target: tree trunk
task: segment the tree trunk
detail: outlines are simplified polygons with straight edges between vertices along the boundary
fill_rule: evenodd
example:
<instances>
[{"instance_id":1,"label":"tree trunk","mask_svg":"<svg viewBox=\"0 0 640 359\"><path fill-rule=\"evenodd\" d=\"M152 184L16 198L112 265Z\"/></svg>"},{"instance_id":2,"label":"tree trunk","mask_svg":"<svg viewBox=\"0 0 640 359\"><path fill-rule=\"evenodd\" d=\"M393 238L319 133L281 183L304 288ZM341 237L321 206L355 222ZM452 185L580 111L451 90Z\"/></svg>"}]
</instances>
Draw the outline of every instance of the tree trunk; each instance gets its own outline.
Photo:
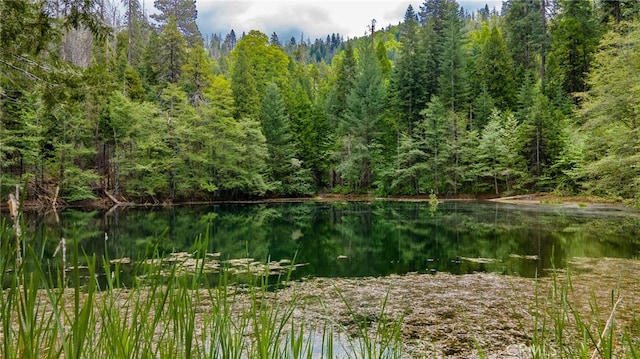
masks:
<instances>
[{"instance_id":1,"label":"tree trunk","mask_svg":"<svg viewBox=\"0 0 640 359\"><path fill-rule=\"evenodd\" d=\"M542 38L541 61L541 86L543 93L545 89L546 64L546 27L547 29L546 20L546 0L541 0L541 16Z\"/></svg>"}]
</instances>

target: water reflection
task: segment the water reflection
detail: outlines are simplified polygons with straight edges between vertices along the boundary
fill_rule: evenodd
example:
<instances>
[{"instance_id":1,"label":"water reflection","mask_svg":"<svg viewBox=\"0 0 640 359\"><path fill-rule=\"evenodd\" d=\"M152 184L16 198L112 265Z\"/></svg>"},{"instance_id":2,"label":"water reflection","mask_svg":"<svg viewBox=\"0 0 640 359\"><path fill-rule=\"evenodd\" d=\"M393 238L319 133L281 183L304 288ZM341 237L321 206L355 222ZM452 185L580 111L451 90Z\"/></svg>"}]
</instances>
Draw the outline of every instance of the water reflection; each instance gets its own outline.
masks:
<instances>
[{"instance_id":1,"label":"water reflection","mask_svg":"<svg viewBox=\"0 0 640 359\"><path fill-rule=\"evenodd\" d=\"M640 220L636 213L610 209L568 208L561 206L519 206L491 203L446 202L439 205L434 214L427 203L385 202L351 202L346 203L233 204L144 209L131 208L106 214L96 211L67 210L59 214L60 223L49 217L27 216L31 243L53 262L60 260L51 257L61 237L78 239L82 251L100 258L106 255L110 258L131 258L135 264L155 254L166 255L173 252L195 253L203 242L210 253L219 253L220 260L251 258L265 262L291 259L307 265L297 268L294 276L355 277L424 272L470 273L476 271L491 271L520 276L544 275L544 268L563 267L567 259L578 256L636 258L640 249Z\"/></svg>"}]
</instances>

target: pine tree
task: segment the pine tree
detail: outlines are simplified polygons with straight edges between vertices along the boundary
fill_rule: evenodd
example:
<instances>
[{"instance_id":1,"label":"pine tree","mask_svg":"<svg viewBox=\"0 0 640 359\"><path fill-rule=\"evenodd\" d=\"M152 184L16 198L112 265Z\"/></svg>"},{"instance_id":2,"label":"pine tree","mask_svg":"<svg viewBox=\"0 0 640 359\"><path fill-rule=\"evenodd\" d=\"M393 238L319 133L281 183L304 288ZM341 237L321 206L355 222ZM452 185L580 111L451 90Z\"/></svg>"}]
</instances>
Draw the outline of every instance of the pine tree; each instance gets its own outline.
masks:
<instances>
[{"instance_id":1,"label":"pine tree","mask_svg":"<svg viewBox=\"0 0 640 359\"><path fill-rule=\"evenodd\" d=\"M563 114L552 107L549 99L541 91L541 84L539 83L534 86L526 106L520 112L524 117L519 119L521 123L520 132L520 142L524 145L523 149L529 170L530 177L534 180L538 190L548 189L554 187L553 180L554 176L551 171L555 162L563 151L565 146L564 136L565 126L565 120Z\"/></svg>"},{"instance_id":2,"label":"pine tree","mask_svg":"<svg viewBox=\"0 0 640 359\"><path fill-rule=\"evenodd\" d=\"M398 140L400 132L406 132L411 136L416 123L420 118L419 114L428 101L427 76L428 71L426 54L424 43L419 35L419 25L417 17L411 5L406 10L404 21L401 25L400 36L400 52L391 76L389 94L392 114L397 123Z\"/></svg>"},{"instance_id":3,"label":"pine tree","mask_svg":"<svg viewBox=\"0 0 640 359\"><path fill-rule=\"evenodd\" d=\"M537 61L536 57L541 55L545 29L540 25L542 13L541 0L508 0L503 3L504 19L505 41L512 57L515 69L519 69L520 76L524 75L523 72L532 72L537 70Z\"/></svg>"},{"instance_id":4,"label":"pine tree","mask_svg":"<svg viewBox=\"0 0 640 359\"><path fill-rule=\"evenodd\" d=\"M454 112L464 107L467 91L466 87L465 60L465 54L462 45L462 36L461 31L462 23L458 16L457 4L450 7L446 17L443 32L443 41L439 59L440 67L439 71L440 75L439 82L439 97L448 108Z\"/></svg>"},{"instance_id":5,"label":"pine tree","mask_svg":"<svg viewBox=\"0 0 640 359\"><path fill-rule=\"evenodd\" d=\"M500 30L495 26L493 26L488 39L484 46L482 55L480 68L490 95L494 100L499 109L505 109L513 108L515 104L516 92L514 78L513 79L514 71L513 66Z\"/></svg>"},{"instance_id":6,"label":"pine tree","mask_svg":"<svg viewBox=\"0 0 640 359\"><path fill-rule=\"evenodd\" d=\"M422 121L418 124L418 131L417 136L423 144L428 159L426 164L428 169L427 179L422 187L425 194L427 190L433 191L436 195L441 193L440 191L446 187L447 179L444 175L445 168L450 157L451 142L450 139L450 124L446 109L438 97L434 97L429 103L426 108L420 112L423 117Z\"/></svg>"},{"instance_id":7,"label":"pine tree","mask_svg":"<svg viewBox=\"0 0 640 359\"><path fill-rule=\"evenodd\" d=\"M290 122L286 112L285 104L276 85L272 83L267 86L265 95L262 101L262 105L260 115L263 131L269 152L269 157L267 161L269 168L271 177L273 192L280 195L289 195L308 194L311 192L310 179L308 172L303 169L300 160L296 158L296 152L290 128Z\"/></svg>"},{"instance_id":8,"label":"pine tree","mask_svg":"<svg viewBox=\"0 0 640 359\"><path fill-rule=\"evenodd\" d=\"M203 48L199 47L189 48L186 54L185 63L181 69L182 76L181 81L183 88L186 92L192 105L197 108L204 100L206 90L211 84L212 75L206 52Z\"/></svg>"},{"instance_id":9,"label":"pine tree","mask_svg":"<svg viewBox=\"0 0 640 359\"><path fill-rule=\"evenodd\" d=\"M346 100L355 83L356 75L356 61L353 46L348 42L341 58L336 61L335 70L336 74L331 93L328 100L328 113L331 118L332 122L337 123L342 118L343 118L346 111Z\"/></svg>"},{"instance_id":10,"label":"pine tree","mask_svg":"<svg viewBox=\"0 0 640 359\"><path fill-rule=\"evenodd\" d=\"M196 24L197 15L196 0L154 0L154 6L159 12L151 15L151 18L165 26L174 18L176 22L176 27L186 40L190 47L199 46L203 46L203 41L202 36Z\"/></svg>"},{"instance_id":11,"label":"pine tree","mask_svg":"<svg viewBox=\"0 0 640 359\"><path fill-rule=\"evenodd\" d=\"M347 98L347 108L341 125L342 143L340 162L338 166L338 172L350 187L352 191L357 192L370 189L376 175L375 171L378 167L379 141L380 135L379 131L384 105L385 90L383 84L378 61L370 46L364 46L360 52L361 57L358 67L358 75L353 88Z\"/></svg>"},{"instance_id":12,"label":"pine tree","mask_svg":"<svg viewBox=\"0 0 640 359\"><path fill-rule=\"evenodd\" d=\"M175 84L180 79L182 66L184 63L186 55L186 44L177 27L177 23L175 17L170 17L165 27L159 36L159 48L156 54L156 59L155 63L159 64L158 73L161 85L167 82Z\"/></svg>"},{"instance_id":13,"label":"pine tree","mask_svg":"<svg viewBox=\"0 0 640 359\"><path fill-rule=\"evenodd\" d=\"M564 90L569 94L587 90L586 75L590 69L591 62L599 40L600 35L593 11L592 0L560 0L559 5L561 10L552 23L550 31L552 42L549 56L550 68L555 69L557 73L549 75L561 78Z\"/></svg>"},{"instance_id":14,"label":"pine tree","mask_svg":"<svg viewBox=\"0 0 640 359\"><path fill-rule=\"evenodd\" d=\"M426 59L427 82L423 84L427 89L429 100L432 95L436 95L440 86L439 81L441 77L441 53L445 39L445 31L450 14L456 13L452 15L457 17L458 6L455 0L425 0L423 4L420 8L419 20L422 25L421 32L422 40L424 44L424 52Z\"/></svg>"}]
</instances>

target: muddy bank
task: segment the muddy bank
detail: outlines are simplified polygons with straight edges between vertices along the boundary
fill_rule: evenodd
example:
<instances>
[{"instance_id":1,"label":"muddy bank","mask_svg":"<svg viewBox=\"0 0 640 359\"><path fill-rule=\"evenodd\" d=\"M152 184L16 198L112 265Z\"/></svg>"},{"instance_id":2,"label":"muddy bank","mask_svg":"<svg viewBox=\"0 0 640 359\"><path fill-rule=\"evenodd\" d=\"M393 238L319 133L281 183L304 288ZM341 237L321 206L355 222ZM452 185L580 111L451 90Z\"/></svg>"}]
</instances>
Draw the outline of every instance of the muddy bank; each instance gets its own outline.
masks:
<instances>
[{"instance_id":1,"label":"muddy bank","mask_svg":"<svg viewBox=\"0 0 640 359\"><path fill-rule=\"evenodd\" d=\"M489 358L515 358L530 357L536 329L540 338L543 321L548 331L545 335L549 352L557 350L553 332L553 321L561 317L566 321L564 339L568 347L577 347L583 340L582 334L576 331L575 316L562 315L563 291L569 308L577 311L581 319L596 332L596 326L604 327L614 305L612 298L621 298L615 311L615 337L617 341L618 356L622 356L622 337L624 331L635 333L635 338L640 338L639 328L640 288L636 281L640 276L640 260L599 259L576 259L571 262L571 284L567 283L567 276L563 271L554 277L538 280L483 273L464 275L439 274L431 275L414 274L379 278L347 279L315 279L297 284L281 293L278 300L288 301L295 295L302 296L294 316L307 320L320 321L327 317L348 331L354 331L354 318L336 292L340 292L351 306L357 318L367 318L370 327L375 327L385 302L385 315L389 318L401 319L404 351L411 358L435 357L468 358L480 356L478 348ZM589 350L596 350L593 343Z\"/></svg>"},{"instance_id":2,"label":"muddy bank","mask_svg":"<svg viewBox=\"0 0 640 359\"><path fill-rule=\"evenodd\" d=\"M428 202L433 199L426 195L408 196L396 196L380 197L366 194L356 195L346 195L326 193L305 197L283 197L229 200L175 201L168 200L149 202L132 202L116 199L111 196L71 203L62 202L58 204L56 210L60 211L66 208L80 208L104 210L112 210L133 207L163 207L189 205L229 204L258 204L281 203L320 202L330 203L341 202L360 202L383 201L412 202ZM503 197L474 195L440 196L438 201L488 201L512 204L533 205L561 205L577 207L616 207L625 206L622 202L604 198L579 196L562 196L546 193L531 194ZM21 205L24 211L50 211L54 209L47 203L36 200L27 200ZM0 201L0 211L8 208L6 201Z\"/></svg>"}]
</instances>

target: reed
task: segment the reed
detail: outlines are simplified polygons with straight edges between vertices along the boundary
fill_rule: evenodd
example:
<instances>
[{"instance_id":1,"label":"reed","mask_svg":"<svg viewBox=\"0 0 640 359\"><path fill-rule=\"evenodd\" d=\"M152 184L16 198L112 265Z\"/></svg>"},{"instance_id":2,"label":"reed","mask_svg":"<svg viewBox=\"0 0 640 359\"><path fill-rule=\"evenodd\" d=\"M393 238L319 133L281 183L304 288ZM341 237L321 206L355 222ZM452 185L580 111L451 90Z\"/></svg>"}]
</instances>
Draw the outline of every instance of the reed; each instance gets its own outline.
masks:
<instances>
[{"instance_id":1,"label":"reed","mask_svg":"<svg viewBox=\"0 0 640 359\"><path fill-rule=\"evenodd\" d=\"M634 313L632 322L637 326L618 326L616 319L618 312L619 306L625 299L612 291L608 310L603 310L603 304L592 294L588 301L588 309L580 309L577 298L580 296L574 291L571 272L568 270L563 274L555 270L551 276L549 292L545 295L540 289L540 282L536 280L535 295L535 306L533 310L533 329L531 335L530 353L532 358L620 358L624 357L633 358L638 358L640 343L640 327L636 324L640 321L640 316Z\"/></svg>"},{"instance_id":2,"label":"reed","mask_svg":"<svg viewBox=\"0 0 640 359\"><path fill-rule=\"evenodd\" d=\"M0 298L0 339L2 346L0 357L8 359L29 358L228 358L280 358L291 359L336 357L335 339L343 329L333 323L308 323L294 316L298 303L296 295L286 301L278 301L279 292L289 280L290 271L274 284L269 283L269 268L263 273L251 273L249 281L237 282L223 267L215 284L210 284L204 269L209 238L197 238L194 245L198 263L192 272L185 274L180 263L172 263L168 269L158 254L155 260L137 266L135 271L142 279L125 288L120 277L120 263L110 261L107 254L100 262L94 255L81 253L75 236L66 242L63 255L55 258L57 269L53 274L41 264L51 262L52 258L45 258L45 250L31 248L28 240L24 240L21 259L17 259L13 232L4 222L0 228L0 280L4 289ZM359 358L396 358L400 348L399 323L385 321L372 334L364 328L359 332L363 337L349 340L353 345L342 348L343 354ZM100 271L105 280L98 280Z\"/></svg>"}]
</instances>

